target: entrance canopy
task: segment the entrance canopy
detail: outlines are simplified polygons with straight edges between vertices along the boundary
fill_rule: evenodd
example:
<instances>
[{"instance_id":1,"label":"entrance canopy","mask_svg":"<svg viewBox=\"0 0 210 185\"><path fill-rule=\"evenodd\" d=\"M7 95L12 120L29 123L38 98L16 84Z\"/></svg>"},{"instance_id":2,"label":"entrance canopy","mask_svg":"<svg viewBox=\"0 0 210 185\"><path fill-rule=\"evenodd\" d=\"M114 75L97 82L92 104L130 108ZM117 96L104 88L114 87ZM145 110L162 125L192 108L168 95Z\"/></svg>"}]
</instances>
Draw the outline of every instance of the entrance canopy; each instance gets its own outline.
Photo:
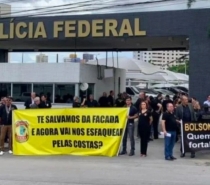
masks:
<instances>
[{"instance_id":1,"label":"entrance canopy","mask_svg":"<svg viewBox=\"0 0 210 185\"><path fill-rule=\"evenodd\" d=\"M147 74L162 73L164 73L165 72L158 67L146 62L142 62L142 61L130 58L122 57L116 58L118 57L114 57L112 58L107 58L96 60L88 61L87 64L96 65L98 64L99 65L111 67L120 68L127 70L125 71L127 72Z\"/></svg>"},{"instance_id":2,"label":"entrance canopy","mask_svg":"<svg viewBox=\"0 0 210 185\"><path fill-rule=\"evenodd\" d=\"M158 73L150 75L148 73L148 75L140 73L126 73L126 79L128 79L144 81L159 82L159 81L172 82L188 82L189 80L189 79L188 75L181 74L179 73L175 73L170 71L166 71L166 73Z\"/></svg>"}]
</instances>

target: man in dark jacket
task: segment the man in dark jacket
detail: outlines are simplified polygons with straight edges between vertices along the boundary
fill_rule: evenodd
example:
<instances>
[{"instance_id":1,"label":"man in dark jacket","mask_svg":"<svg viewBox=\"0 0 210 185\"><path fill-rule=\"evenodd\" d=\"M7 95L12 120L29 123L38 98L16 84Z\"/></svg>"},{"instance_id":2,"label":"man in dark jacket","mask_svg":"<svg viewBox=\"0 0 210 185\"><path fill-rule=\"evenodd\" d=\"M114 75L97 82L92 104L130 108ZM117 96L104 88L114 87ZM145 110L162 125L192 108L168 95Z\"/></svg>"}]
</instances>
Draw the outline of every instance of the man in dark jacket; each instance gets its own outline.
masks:
<instances>
[{"instance_id":1,"label":"man in dark jacket","mask_svg":"<svg viewBox=\"0 0 210 185\"><path fill-rule=\"evenodd\" d=\"M29 99L27 99L24 105L26 109L29 109L30 108L33 103L34 105L34 100L36 96L36 94L37 93L33 92L32 91L31 96Z\"/></svg>"},{"instance_id":2,"label":"man in dark jacket","mask_svg":"<svg viewBox=\"0 0 210 185\"><path fill-rule=\"evenodd\" d=\"M12 154L12 111L16 109L17 109L16 105L12 104L12 97L7 97L5 101L6 101L5 105L1 107L0 112L1 128L0 145L1 150L0 151L0 155L3 155L4 153L4 146L6 134L8 133L9 141L9 153Z\"/></svg>"},{"instance_id":3,"label":"man in dark jacket","mask_svg":"<svg viewBox=\"0 0 210 185\"><path fill-rule=\"evenodd\" d=\"M176 115L177 119L181 122L182 121L183 123L188 122L188 123L194 121L196 121L197 120L196 115L194 111L193 107L191 103L188 103L188 97L186 96L182 96L181 101L182 101L180 105L176 108ZM181 144L180 150L181 154L180 157L185 157L185 154L182 149L183 148L182 146L182 142ZM192 152L191 154L191 158L194 158L195 157L195 153Z\"/></svg>"},{"instance_id":4,"label":"man in dark jacket","mask_svg":"<svg viewBox=\"0 0 210 185\"><path fill-rule=\"evenodd\" d=\"M114 105L114 90L113 92L111 89L110 94L108 97L108 103L109 107L113 107Z\"/></svg>"},{"instance_id":5,"label":"man in dark jacket","mask_svg":"<svg viewBox=\"0 0 210 185\"><path fill-rule=\"evenodd\" d=\"M145 92L140 92L139 94L139 98L138 99L135 103L134 105L138 111L139 111L141 103L141 102L146 100L146 96Z\"/></svg>"}]
</instances>

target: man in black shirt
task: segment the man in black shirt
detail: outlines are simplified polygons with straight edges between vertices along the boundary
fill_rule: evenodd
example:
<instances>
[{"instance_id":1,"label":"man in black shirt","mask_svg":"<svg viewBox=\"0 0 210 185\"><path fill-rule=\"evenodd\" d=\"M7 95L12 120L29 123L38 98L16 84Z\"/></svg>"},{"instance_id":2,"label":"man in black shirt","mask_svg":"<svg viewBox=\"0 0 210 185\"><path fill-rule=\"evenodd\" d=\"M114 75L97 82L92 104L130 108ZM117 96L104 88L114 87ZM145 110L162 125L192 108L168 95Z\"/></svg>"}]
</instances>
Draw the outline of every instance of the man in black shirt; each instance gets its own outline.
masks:
<instances>
[{"instance_id":1,"label":"man in black shirt","mask_svg":"<svg viewBox=\"0 0 210 185\"><path fill-rule=\"evenodd\" d=\"M0 145L1 148L0 155L3 155L4 153L4 143L6 135L8 132L9 142L9 153L12 154L12 111L18 108L14 105L12 103L12 98L10 97L8 98L6 98L6 102L4 106L1 107L0 112L1 128Z\"/></svg>"},{"instance_id":2,"label":"man in black shirt","mask_svg":"<svg viewBox=\"0 0 210 185\"><path fill-rule=\"evenodd\" d=\"M125 105L125 99L124 101L123 96L121 92L120 94L119 92L118 97L115 101L115 107L124 107Z\"/></svg>"},{"instance_id":3,"label":"man in black shirt","mask_svg":"<svg viewBox=\"0 0 210 185\"><path fill-rule=\"evenodd\" d=\"M181 105L179 105L176 109L176 116L178 119L178 120L183 122L184 123L190 123L192 121L196 121L197 119L196 115L194 111L194 109L191 103L189 103L188 98L187 96L182 96L181 100L181 102L182 100ZM185 157L185 153L183 153L182 148L182 143L181 141L180 150L181 154L180 157ZM195 157L195 153L193 152L191 152L191 158L194 158Z\"/></svg>"},{"instance_id":4,"label":"man in black shirt","mask_svg":"<svg viewBox=\"0 0 210 185\"><path fill-rule=\"evenodd\" d=\"M153 121L152 126L153 124L154 135L154 139L158 139L159 134L158 129L160 116L161 114L162 106L161 102L162 98L162 94L158 94L158 95L151 103L152 113Z\"/></svg>"},{"instance_id":5,"label":"man in black shirt","mask_svg":"<svg viewBox=\"0 0 210 185\"><path fill-rule=\"evenodd\" d=\"M162 121L162 128L164 133L165 147L165 160L173 160L177 159L173 156L173 149L175 144L176 138L176 131L178 122L174 113L174 108L173 104L169 103L167 105L167 111L163 114Z\"/></svg>"},{"instance_id":6,"label":"man in black shirt","mask_svg":"<svg viewBox=\"0 0 210 185\"><path fill-rule=\"evenodd\" d=\"M138 116L138 112L136 108L132 105L132 101L131 97L127 97L126 100L126 106L129 108L129 112L127 118L127 123L124 134L123 141L123 149L120 153L120 155L123 155L127 153L127 149L126 151L127 145L127 135L129 135L131 145L131 149L129 155L129 156L133 156L135 153L134 154L135 148L134 131L134 121Z\"/></svg>"},{"instance_id":7,"label":"man in black shirt","mask_svg":"<svg viewBox=\"0 0 210 185\"><path fill-rule=\"evenodd\" d=\"M173 103L173 101L171 100L169 95L166 95L165 97L165 101L164 99L162 104L163 110L163 112L166 112L167 108L167 104L170 103L174 104Z\"/></svg>"},{"instance_id":8,"label":"man in black shirt","mask_svg":"<svg viewBox=\"0 0 210 185\"><path fill-rule=\"evenodd\" d=\"M113 92L111 89L110 94L108 97L108 103L109 107L113 107L114 105L114 90Z\"/></svg>"},{"instance_id":9,"label":"man in black shirt","mask_svg":"<svg viewBox=\"0 0 210 185\"><path fill-rule=\"evenodd\" d=\"M98 102L100 107L109 107L108 104L108 100L106 91L105 93L104 91L103 96L100 97Z\"/></svg>"},{"instance_id":10,"label":"man in black shirt","mask_svg":"<svg viewBox=\"0 0 210 185\"><path fill-rule=\"evenodd\" d=\"M89 99L90 100L86 101L86 106L89 107L98 107L98 103L95 99L94 101L94 98L92 94L89 96Z\"/></svg>"}]
</instances>

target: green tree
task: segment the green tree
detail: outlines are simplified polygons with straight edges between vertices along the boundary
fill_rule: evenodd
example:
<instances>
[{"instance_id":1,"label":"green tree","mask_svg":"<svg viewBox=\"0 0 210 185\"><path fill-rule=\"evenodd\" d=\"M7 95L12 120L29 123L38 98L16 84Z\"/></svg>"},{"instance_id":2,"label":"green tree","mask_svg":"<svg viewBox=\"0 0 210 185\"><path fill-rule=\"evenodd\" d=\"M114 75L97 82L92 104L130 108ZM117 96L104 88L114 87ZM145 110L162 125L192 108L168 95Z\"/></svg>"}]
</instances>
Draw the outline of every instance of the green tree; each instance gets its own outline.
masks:
<instances>
[{"instance_id":1,"label":"green tree","mask_svg":"<svg viewBox=\"0 0 210 185\"><path fill-rule=\"evenodd\" d=\"M179 65L170 67L169 66L168 70L179 73L181 73L185 74L185 70L186 70L186 74L189 74L189 61L185 61L186 65L184 64Z\"/></svg>"}]
</instances>

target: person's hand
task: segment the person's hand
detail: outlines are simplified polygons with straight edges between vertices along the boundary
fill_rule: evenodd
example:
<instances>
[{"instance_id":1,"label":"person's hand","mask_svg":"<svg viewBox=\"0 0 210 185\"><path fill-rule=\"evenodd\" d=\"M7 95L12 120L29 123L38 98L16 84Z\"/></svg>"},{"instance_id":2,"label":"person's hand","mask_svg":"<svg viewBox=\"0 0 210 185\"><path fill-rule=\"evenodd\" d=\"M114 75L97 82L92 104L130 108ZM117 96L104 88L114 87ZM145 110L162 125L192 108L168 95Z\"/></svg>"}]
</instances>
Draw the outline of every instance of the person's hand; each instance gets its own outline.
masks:
<instances>
[{"instance_id":1,"label":"person's hand","mask_svg":"<svg viewBox=\"0 0 210 185\"><path fill-rule=\"evenodd\" d=\"M166 131L162 132L164 133L164 137L165 135L166 137L167 133Z\"/></svg>"},{"instance_id":2,"label":"person's hand","mask_svg":"<svg viewBox=\"0 0 210 185\"><path fill-rule=\"evenodd\" d=\"M180 124L182 123L178 120L175 121Z\"/></svg>"},{"instance_id":3,"label":"person's hand","mask_svg":"<svg viewBox=\"0 0 210 185\"><path fill-rule=\"evenodd\" d=\"M127 119L130 119L130 117L131 116L127 115Z\"/></svg>"}]
</instances>

